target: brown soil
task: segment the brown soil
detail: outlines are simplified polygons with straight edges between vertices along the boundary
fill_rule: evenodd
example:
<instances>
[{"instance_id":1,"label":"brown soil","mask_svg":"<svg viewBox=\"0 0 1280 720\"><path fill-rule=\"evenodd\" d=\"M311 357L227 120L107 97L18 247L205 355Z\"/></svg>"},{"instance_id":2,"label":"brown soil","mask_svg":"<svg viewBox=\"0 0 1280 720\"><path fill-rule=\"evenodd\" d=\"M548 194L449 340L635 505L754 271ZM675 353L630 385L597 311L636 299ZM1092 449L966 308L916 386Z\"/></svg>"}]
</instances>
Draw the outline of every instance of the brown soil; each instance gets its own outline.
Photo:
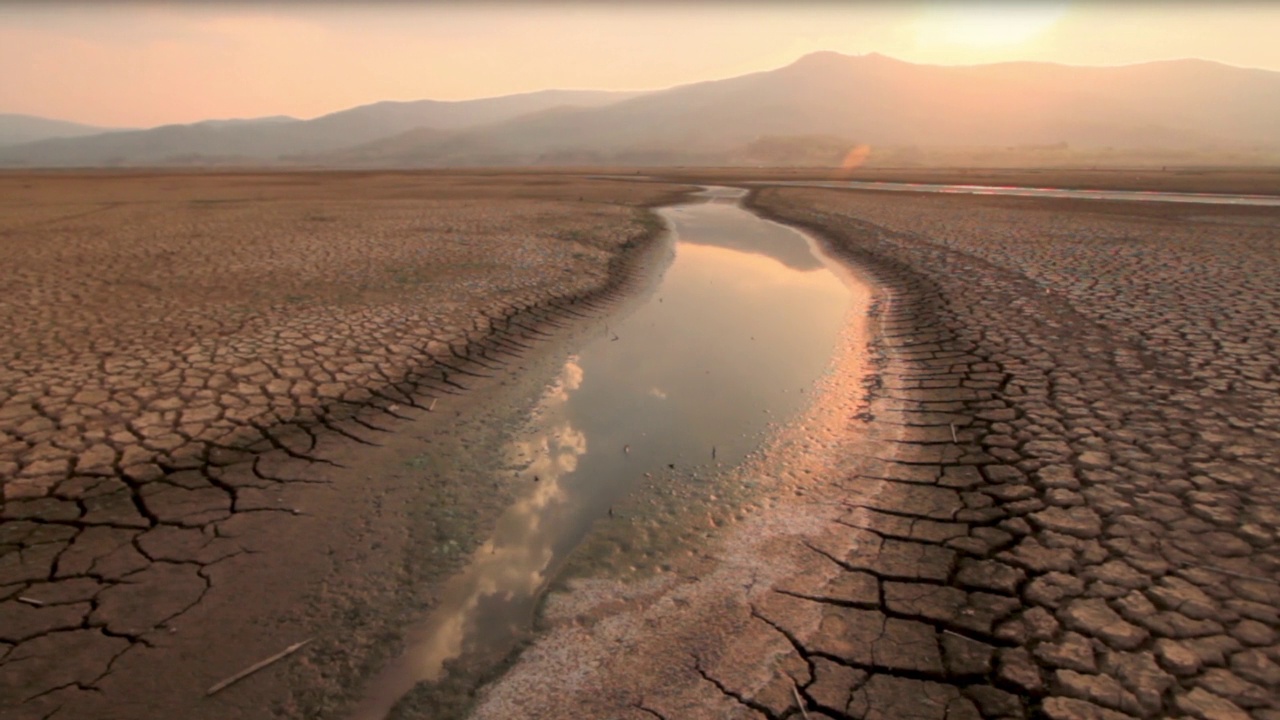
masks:
<instances>
[{"instance_id":1,"label":"brown soil","mask_svg":"<svg viewBox=\"0 0 1280 720\"><path fill-rule=\"evenodd\" d=\"M0 471L6 498L42 497L73 476L117 470L142 477L154 473L157 459L177 462L203 453L210 443L232 445L254 436L253 427L316 422L334 401L366 402L374 390L400 382L427 355L445 358L513 309L581 292L603 282L612 254L647 231L639 207L667 196L672 189L561 179L296 175L136 175L114 177L59 175L1 177L0 192L5 199L0 244L6 263L0 278L5 295L0 317L10 336L0 356Z\"/></svg>"}]
</instances>

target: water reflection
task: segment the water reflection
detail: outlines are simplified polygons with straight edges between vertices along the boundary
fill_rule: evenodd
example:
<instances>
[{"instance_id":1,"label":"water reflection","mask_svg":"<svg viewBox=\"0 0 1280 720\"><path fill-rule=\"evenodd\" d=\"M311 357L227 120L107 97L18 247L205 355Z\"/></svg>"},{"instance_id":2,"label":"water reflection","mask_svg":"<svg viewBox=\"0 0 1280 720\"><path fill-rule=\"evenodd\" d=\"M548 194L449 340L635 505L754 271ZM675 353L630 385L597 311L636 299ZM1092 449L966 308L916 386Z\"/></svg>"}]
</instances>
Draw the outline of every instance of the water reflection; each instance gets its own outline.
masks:
<instances>
[{"instance_id":1,"label":"water reflection","mask_svg":"<svg viewBox=\"0 0 1280 720\"><path fill-rule=\"evenodd\" d=\"M791 414L804 399L799 390L817 377L831 351L847 299L847 289L830 272L798 273L775 259L720 247L683 242L688 228L678 213L670 215L681 243L678 256L660 290L662 302L648 304L615 330L620 339L594 349L581 400L567 407L574 424L589 428L594 447L621 449L630 446L629 466L646 471L709 461L711 446L717 446L717 459L732 463L755 446L754 435L771 419ZM588 456L592 472L608 473L617 471Z\"/></svg>"},{"instance_id":2,"label":"water reflection","mask_svg":"<svg viewBox=\"0 0 1280 720\"><path fill-rule=\"evenodd\" d=\"M795 230L760 219L736 205L744 190L726 189L709 192L707 202L661 210L674 242L675 258L650 296L625 318L611 318L608 327L571 356L539 404L527 431L508 445L506 459L524 488L522 498L508 509L466 569L450 580L432 616L409 638L407 653L377 680L356 718L378 720L418 682L441 679L449 659L499 655L529 628L536 600L565 558L597 521L611 522L611 507L648 475L686 483L715 462L733 464L754 448L771 422L783 420L802 407L803 393L825 370L850 303L850 293L811 240Z\"/></svg>"},{"instance_id":3,"label":"water reflection","mask_svg":"<svg viewBox=\"0 0 1280 720\"><path fill-rule=\"evenodd\" d=\"M353 715L360 720L382 720L396 702L420 682L441 679L447 662L463 655L469 644L499 645L514 640L525 628L537 590L546 583L546 571L554 556L555 508L568 499L560 479L576 470L579 457L587 452L587 436L564 418L564 410L572 393L580 388L584 374L575 356L571 356L538 405L538 413L543 431L524 437L507 447L508 463L525 467L521 475L530 479L534 487L502 514L491 537L478 548L469 567L449 581L442 594L438 611L407 638L409 650L377 679L365 702Z\"/></svg>"},{"instance_id":4,"label":"water reflection","mask_svg":"<svg viewBox=\"0 0 1280 720\"><path fill-rule=\"evenodd\" d=\"M722 225L735 223L736 213L732 213L705 212L686 214L681 218L680 238L682 242L691 245L710 245L768 257L791 269L803 271L816 271L824 268L822 260L811 252L807 244L779 234L777 226L766 223L744 227L736 227L727 233Z\"/></svg>"}]
</instances>

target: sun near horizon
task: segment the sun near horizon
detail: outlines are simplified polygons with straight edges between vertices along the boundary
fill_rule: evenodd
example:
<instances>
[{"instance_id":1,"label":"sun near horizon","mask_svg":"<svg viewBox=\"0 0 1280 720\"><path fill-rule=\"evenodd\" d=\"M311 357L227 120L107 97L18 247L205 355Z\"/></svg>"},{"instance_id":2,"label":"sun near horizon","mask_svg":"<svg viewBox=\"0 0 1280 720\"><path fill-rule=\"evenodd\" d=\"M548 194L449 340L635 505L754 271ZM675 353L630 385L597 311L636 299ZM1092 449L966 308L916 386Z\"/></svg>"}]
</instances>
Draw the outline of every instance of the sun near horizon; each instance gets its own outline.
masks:
<instances>
[{"instance_id":1,"label":"sun near horizon","mask_svg":"<svg viewBox=\"0 0 1280 720\"><path fill-rule=\"evenodd\" d=\"M522 4L489 2L419 6L391 2L366 5L280 3L0 3L0 113L21 113L104 126L146 127L208 119L284 115L305 119L381 100L460 100L550 89L648 90L778 68L816 50L858 55L874 52L918 64L972 64L1016 60L1048 61L1074 65L1115 65L1174 58L1201 58L1239 66L1280 70L1280 44L1270 41L1271 30L1280 26L1280 4L1167 2L1110 3L1057 0L885 3L603 3L584 1Z\"/></svg>"}]
</instances>

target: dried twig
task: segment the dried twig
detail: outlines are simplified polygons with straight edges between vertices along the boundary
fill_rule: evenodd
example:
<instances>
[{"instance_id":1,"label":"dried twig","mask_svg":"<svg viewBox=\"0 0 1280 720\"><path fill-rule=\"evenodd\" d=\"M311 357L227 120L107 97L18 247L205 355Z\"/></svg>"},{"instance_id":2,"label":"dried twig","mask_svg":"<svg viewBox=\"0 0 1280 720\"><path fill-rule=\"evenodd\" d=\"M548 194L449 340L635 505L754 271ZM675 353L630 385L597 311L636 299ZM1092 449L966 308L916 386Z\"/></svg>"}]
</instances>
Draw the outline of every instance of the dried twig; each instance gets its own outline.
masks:
<instances>
[{"instance_id":1,"label":"dried twig","mask_svg":"<svg viewBox=\"0 0 1280 720\"><path fill-rule=\"evenodd\" d=\"M805 708L804 703L798 691L798 688L795 682L794 678L792 678L792 689L795 700L803 718L807 720L809 717Z\"/></svg>"},{"instance_id":2,"label":"dried twig","mask_svg":"<svg viewBox=\"0 0 1280 720\"><path fill-rule=\"evenodd\" d=\"M434 397L428 407L428 411L433 411L437 401L436 397L435 399Z\"/></svg>"},{"instance_id":3,"label":"dried twig","mask_svg":"<svg viewBox=\"0 0 1280 720\"><path fill-rule=\"evenodd\" d=\"M42 607L46 604L43 601L25 596L20 596L15 599L19 602L35 607Z\"/></svg>"},{"instance_id":4,"label":"dried twig","mask_svg":"<svg viewBox=\"0 0 1280 720\"><path fill-rule=\"evenodd\" d=\"M251 666L240 672L214 685L207 691L206 695L211 696L236 682L294 653L310 642L312 638L294 644L282 651Z\"/></svg>"},{"instance_id":5,"label":"dried twig","mask_svg":"<svg viewBox=\"0 0 1280 720\"><path fill-rule=\"evenodd\" d=\"M954 423L950 423L949 426L954 445L955 444L958 444L958 439Z\"/></svg>"}]
</instances>

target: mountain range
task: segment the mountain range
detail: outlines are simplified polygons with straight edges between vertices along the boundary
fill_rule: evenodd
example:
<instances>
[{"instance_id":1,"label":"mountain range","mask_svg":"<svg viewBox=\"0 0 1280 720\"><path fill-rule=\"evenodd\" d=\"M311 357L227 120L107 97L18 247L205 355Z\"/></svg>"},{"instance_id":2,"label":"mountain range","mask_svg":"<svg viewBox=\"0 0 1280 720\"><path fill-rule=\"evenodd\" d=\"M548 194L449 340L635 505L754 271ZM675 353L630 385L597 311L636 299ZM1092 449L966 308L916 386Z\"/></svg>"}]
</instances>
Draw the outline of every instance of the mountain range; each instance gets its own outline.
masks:
<instances>
[{"instance_id":1,"label":"mountain range","mask_svg":"<svg viewBox=\"0 0 1280 720\"><path fill-rule=\"evenodd\" d=\"M774 70L648 92L547 91L467 101L381 102L306 120L283 117L215 121L114 132L50 121L41 140L11 130L7 116L0 116L0 166L37 167L254 164L350 167L423 167L501 165L839 164L853 147L899 152L952 148L1029 148L1042 153L1071 149L1280 155L1280 72L1235 67L1204 60L1171 60L1112 67L1085 67L1033 62L956 66L914 64L875 54L853 56L821 51Z\"/></svg>"},{"instance_id":2,"label":"mountain range","mask_svg":"<svg viewBox=\"0 0 1280 720\"><path fill-rule=\"evenodd\" d=\"M112 128L93 126L72 122L22 114L8 114L0 113L0 147L38 141L53 138L67 138L101 134L111 132Z\"/></svg>"}]
</instances>

